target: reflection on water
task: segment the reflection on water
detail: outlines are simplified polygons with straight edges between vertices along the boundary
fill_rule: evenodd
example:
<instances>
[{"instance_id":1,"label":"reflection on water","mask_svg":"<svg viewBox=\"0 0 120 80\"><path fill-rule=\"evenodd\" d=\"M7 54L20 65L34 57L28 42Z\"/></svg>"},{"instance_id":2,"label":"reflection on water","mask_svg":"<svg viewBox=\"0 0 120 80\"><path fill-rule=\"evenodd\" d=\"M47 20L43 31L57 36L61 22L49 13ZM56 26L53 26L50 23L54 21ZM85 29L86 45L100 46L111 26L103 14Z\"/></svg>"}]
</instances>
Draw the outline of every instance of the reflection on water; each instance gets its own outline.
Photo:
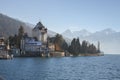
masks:
<instances>
[{"instance_id":1,"label":"reflection on water","mask_svg":"<svg viewBox=\"0 0 120 80\"><path fill-rule=\"evenodd\" d=\"M0 60L0 77L4 79L5 80L120 80L120 55L104 55L106 56L94 57L71 57L47 58L15 58L12 60Z\"/></svg>"}]
</instances>

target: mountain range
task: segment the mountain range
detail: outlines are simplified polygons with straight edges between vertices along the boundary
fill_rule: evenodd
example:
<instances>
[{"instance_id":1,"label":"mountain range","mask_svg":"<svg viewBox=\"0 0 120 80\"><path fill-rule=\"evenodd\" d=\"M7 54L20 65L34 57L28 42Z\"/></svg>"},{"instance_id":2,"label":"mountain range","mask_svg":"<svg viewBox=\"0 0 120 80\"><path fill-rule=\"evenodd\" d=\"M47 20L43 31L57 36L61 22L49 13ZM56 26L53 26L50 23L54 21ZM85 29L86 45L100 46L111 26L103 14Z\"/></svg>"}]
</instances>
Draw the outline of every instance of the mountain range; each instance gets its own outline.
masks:
<instances>
[{"instance_id":1,"label":"mountain range","mask_svg":"<svg viewBox=\"0 0 120 80\"><path fill-rule=\"evenodd\" d=\"M120 32L118 32L112 29L108 28L109 29L106 29L92 33L84 29L79 31L73 31L73 32L70 30L69 29L62 33L62 35L71 39L75 38L79 38L80 40L81 41L86 40L90 42L91 44L91 42L97 45L98 40L101 44L101 50L107 53L119 53L120 51L119 47L120 49L119 41L120 43Z\"/></svg>"},{"instance_id":2,"label":"mountain range","mask_svg":"<svg viewBox=\"0 0 120 80\"><path fill-rule=\"evenodd\" d=\"M120 40L120 32L118 32L109 28L107 29L106 29L99 31L93 33L88 31L84 29L79 31L73 31L73 32L70 30L69 29L62 33L63 36L68 43L70 43L70 41L74 38L79 38L80 40L80 42L83 42L81 41L86 40L97 45L97 42L100 41L101 45L101 50L107 53L119 53L120 51L119 47L120 48L119 42ZM19 20L15 19L0 13L0 34L4 33L4 36L7 37L13 35L18 34L18 30L20 26L23 26L25 30L25 32L27 32L29 36L32 36L32 30L34 26L35 28L35 25L29 23L23 22ZM55 35L56 35L57 32L52 31L48 29L48 35L51 37Z\"/></svg>"}]
</instances>

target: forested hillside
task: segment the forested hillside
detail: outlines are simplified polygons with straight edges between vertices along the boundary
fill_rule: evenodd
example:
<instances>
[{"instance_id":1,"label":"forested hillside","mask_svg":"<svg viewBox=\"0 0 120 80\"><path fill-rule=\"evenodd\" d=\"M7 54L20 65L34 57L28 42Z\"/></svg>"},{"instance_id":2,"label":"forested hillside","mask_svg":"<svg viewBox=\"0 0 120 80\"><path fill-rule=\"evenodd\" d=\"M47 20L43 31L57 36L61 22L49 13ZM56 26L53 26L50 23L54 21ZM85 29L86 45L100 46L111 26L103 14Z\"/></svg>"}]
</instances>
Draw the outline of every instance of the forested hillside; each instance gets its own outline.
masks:
<instances>
[{"instance_id":1,"label":"forested hillside","mask_svg":"<svg viewBox=\"0 0 120 80\"><path fill-rule=\"evenodd\" d=\"M0 13L0 34L2 34L6 37L8 37L8 36L17 34L18 30L20 27L21 26L23 26L25 30L25 32L27 32L30 36L31 34L32 27L31 27L25 23L21 21L17 20L7 16Z\"/></svg>"}]
</instances>

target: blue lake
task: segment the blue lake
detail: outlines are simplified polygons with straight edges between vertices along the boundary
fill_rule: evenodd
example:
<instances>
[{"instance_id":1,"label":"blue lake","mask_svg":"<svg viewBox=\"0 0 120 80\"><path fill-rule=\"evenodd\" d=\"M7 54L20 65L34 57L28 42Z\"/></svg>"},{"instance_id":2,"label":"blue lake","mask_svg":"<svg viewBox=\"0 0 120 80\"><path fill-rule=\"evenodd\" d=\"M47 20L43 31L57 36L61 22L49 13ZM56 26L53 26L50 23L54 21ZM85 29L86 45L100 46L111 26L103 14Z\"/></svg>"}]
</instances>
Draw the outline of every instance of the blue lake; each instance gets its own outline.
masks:
<instances>
[{"instance_id":1,"label":"blue lake","mask_svg":"<svg viewBox=\"0 0 120 80\"><path fill-rule=\"evenodd\" d=\"M104 55L106 56L90 57L66 57L48 58L15 58L11 60L0 60L0 77L4 79L5 80L120 80L120 55Z\"/></svg>"}]
</instances>

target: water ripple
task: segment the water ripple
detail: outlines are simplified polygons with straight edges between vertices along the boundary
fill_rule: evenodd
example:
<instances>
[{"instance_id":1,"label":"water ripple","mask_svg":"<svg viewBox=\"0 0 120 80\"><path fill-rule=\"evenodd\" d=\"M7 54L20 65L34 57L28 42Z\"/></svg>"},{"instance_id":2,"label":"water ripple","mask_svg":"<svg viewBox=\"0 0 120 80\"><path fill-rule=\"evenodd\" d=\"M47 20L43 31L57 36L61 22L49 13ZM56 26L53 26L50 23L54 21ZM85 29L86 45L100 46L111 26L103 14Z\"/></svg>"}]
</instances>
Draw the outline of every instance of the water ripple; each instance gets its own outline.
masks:
<instances>
[{"instance_id":1,"label":"water ripple","mask_svg":"<svg viewBox=\"0 0 120 80\"><path fill-rule=\"evenodd\" d=\"M120 80L120 65L119 63L120 59L120 55L105 55L107 56L97 57L70 57L52 58L15 58L12 60L1 60L0 63L0 78L2 78L6 80Z\"/></svg>"}]
</instances>

